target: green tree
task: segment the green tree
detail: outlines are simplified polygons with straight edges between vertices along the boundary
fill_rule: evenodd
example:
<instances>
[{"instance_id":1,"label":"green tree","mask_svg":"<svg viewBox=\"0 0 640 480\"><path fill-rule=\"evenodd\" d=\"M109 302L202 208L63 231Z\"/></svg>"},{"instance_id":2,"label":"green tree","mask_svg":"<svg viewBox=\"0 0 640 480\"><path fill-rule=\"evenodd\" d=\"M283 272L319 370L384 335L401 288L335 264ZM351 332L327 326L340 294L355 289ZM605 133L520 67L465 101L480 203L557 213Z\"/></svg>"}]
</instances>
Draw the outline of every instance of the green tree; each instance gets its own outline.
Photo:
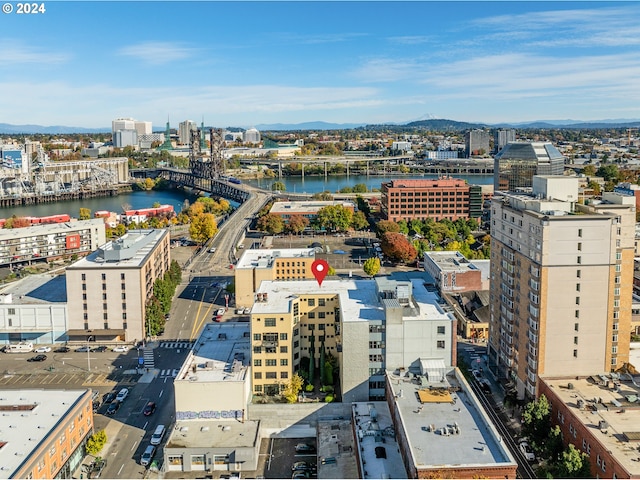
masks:
<instances>
[{"instance_id":1,"label":"green tree","mask_svg":"<svg viewBox=\"0 0 640 480\"><path fill-rule=\"evenodd\" d=\"M330 361L326 361L324 365L324 369L323 384L326 385L333 385L333 366L331 362Z\"/></svg>"},{"instance_id":2,"label":"green tree","mask_svg":"<svg viewBox=\"0 0 640 480\"><path fill-rule=\"evenodd\" d=\"M274 214L270 213L258 219L257 226L258 230L274 235L281 233L284 229L284 222L281 216Z\"/></svg>"},{"instance_id":3,"label":"green tree","mask_svg":"<svg viewBox=\"0 0 640 480\"><path fill-rule=\"evenodd\" d=\"M365 193L368 191L367 188L366 184L362 183L359 183L353 186L353 192L356 193Z\"/></svg>"},{"instance_id":4,"label":"green tree","mask_svg":"<svg viewBox=\"0 0 640 480\"><path fill-rule=\"evenodd\" d=\"M298 374L294 374L290 380L285 386L282 394L288 403L296 403L299 393L302 389L304 383L304 379Z\"/></svg>"},{"instance_id":5,"label":"green tree","mask_svg":"<svg viewBox=\"0 0 640 480\"><path fill-rule=\"evenodd\" d=\"M550 429L549 434L547 438L544 443L544 448L543 452L545 457L551 459L552 462L556 462L559 460L564 448L562 437L562 433L560 427L556 425Z\"/></svg>"},{"instance_id":6,"label":"green tree","mask_svg":"<svg viewBox=\"0 0 640 480\"><path fill-rule=\"evenodd\" d=\"M87 208L83 208L81 207L79 211L79 219L82 220L87 220L91 218L91 210Z\"/></svg>"},{"instance_id":7,"label":"green tree","mask_svg":"<svg viewBox=\"0 0 640 480\"><path fill-rule=\"evenodd\" d=\"M353 214L351 223L351 227L355 230L363 230L369 227L369 223L364 213L359 210Z\"/></svg>"},{"instance_id":8,"label":"green tree","mask_svg":"<svg viewBox=\"0 0 640 480\"><path fill-rule=\"evenodd\" d=\"M190 236L198 243L202 244L214 237L217 232L217 223L214 215L206 212L205 214L199 215L193 218L189 230Z\"/></svg>"},{"instance_id":9,"label":"green tree","mask_svg":"<svg viewBox=\"0 0 640 480\"><path fill-rule=\"evenodd\" d=\"M286 187L284 183L280 181L277 181L273 183L271 189L273 191L278 191L282 192L286 191Z\"/></svg>"},{"instance_id":10,"label":"green tree","mask_svg":"<svg viewBox=\"0 0 640 480\"><path fill-rule=\"evenodd\" d=\"M541 395L537 400L530 402L526 405L522 414L522 433L529 438L535 450L540 451L546 438L551 428L551 422L550 418L551 408L548 400L545 395Z\"/></svg>"},{"instance_id":11,"label":"green tree","mask_svg":"<svg viewBox=\"0 0 640 480\"><path fill-rule=\"evenodd\" d=\"M100 430L89 437L86 444L86 453L90 455L97 455L103 448L107 441L107 436L104 430Z\"/></svg>"},{"instance_id":12,"label":"green tree","mask_svg":"<svg viewBox=\"0 0 640 480\"><path fill-rule=\"evenodd\" d=\"M126 233L127 229L125 225L120 223L116 226L115 230L115 234L119 237L123 236Z\"/></svg>"},{"instance_id":13,"label":"green tree","mask_svg":"<svg viewBox=\"0 0 640 480\"><path fill-rule=\"evenodd\" d=\"M621 176L619 170L617 166L612 164L607 164L609 165L604 165L600 166L596 172L597 176L603 177L606 182L619 183Z\"/></svg>"},{"instance_id":14,"label":"green tree","mask_svg":"<svg viewBox=\"0 0 640 480\"><path fill-rule=\"evenodd\" d=\"M315 200L330 201L334 199L333 195L328 191L323 191L325 192L320 192L313 195L311 198Z\"/></svg>"},{"instance_id":15,"label":"green tree","mask_svg":"<svg viewBox=\"0 0 640 480\"><path fill-rule=\"evenodd\" d=\"M399 225L395 222L387 220L380 220L376 225L376 233L379 238L386 232L392 232L399 233L400 229Z\"/></svg>"},{"instance_id":16,"label":"green tree","mask_svg":"<svg viewBox=\"0 0 640 480\"><path fill-rule=\"evenodd\" d=\"M368 275L372 277L376 275L380 271L381 265L379 257L371 257L364 262L363 267L364 272Z\"/></svg>"},{"instance_id":17,"label":"green tree","mask_svg":"<svg viewBox=\"0 0 640 480\"><path fill-rule=\"evenodd\" d=\"M397 224L399 228L399 233L403 233L401 234L408 235L409 233L409 227L406 220L402 219L397 222Z\"/></svg>"},{"instance_id":18,"label":"green tree","mask_svg":"<svg viewBox=\"0 0 640 480\"><path fill-rule=\"evenodd\" d=\"M353 211L341 205L329 205L318 210L315 222L318 225L330 231L346 231L350 227L353 216Z\"/></svg>"},{"instance_id":19,"label":"green tree","mask_svg":"<svg viewBox=\"0 0 640 480\"><path fill-rule=\"evenodd\" d=\"M556 476L560 478L592 478L591 476L589 458L587 454L578 450L573 444L569 444L566 450L562 452L560 460L557 465L557 469Z\"/></svg>"},{"instance_id":20,"label":"green tree","mask_svg":"<svg viewBox=\"0 0 640 480\"><path fill-rule=\"evenodd\" d=\"M583 174L588 177L592 177L596 175L596 169L594 165L586 165L583 169Z\"/></svg>"},{"instance_id":21,"label":"green tree","mask_svg":"<svg viewBox=\"0 0 640 480\"><path fill-rule=\"evenodd\" d=\"M159 300L153 295L147 302L145 310L145 335L152 336L160 334L164 329L164 325L165 323L163 307Z\"/></svg>"}]
</instances>

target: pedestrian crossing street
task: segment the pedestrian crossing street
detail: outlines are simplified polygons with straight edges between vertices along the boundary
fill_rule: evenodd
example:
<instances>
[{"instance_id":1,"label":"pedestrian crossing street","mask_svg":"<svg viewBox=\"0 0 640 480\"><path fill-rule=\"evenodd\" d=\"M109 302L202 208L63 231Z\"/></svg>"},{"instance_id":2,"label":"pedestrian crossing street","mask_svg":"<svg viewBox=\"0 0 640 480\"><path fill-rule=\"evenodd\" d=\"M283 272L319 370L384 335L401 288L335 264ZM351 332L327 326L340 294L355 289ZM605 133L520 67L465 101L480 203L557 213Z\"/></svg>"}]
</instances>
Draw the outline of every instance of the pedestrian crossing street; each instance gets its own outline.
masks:
<instances>
[{"instance_id":1,"label":"pedestrian crossing street","mask_svg":"<svg viewBox=\"0 0 640 480\"><path fill-rule=\"evenodd\" d=\"M160 348L179 349L191 349L194 343L195 342L161 342L159 345Z\"/></svg>"},{"instance_id":2,"label":"pedestrian crossing street","mask_svg":"<svg viewBox=\"0 0 640 480\"><path fill-rule=\"evenodd\" d=\"M178 369L162 369L158 375L158 377L170 377L174 378L176 377L178 373Z\"/></svg>"}]
</instances>

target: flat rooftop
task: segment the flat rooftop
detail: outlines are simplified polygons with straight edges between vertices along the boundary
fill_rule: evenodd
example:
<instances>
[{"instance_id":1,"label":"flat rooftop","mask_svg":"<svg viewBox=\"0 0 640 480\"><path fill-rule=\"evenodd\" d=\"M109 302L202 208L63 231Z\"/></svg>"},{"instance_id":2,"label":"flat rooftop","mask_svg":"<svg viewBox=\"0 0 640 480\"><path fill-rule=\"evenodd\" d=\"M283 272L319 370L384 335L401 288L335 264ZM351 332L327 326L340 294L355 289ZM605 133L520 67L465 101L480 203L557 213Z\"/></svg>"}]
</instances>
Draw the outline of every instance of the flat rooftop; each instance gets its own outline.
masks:
<instances>
[{"instance_id":1,"label":"flat rooftop","mask_svg":"<svg viewBox=\"0 0 640 480\"><path fill-rule=\"evenodd\" d=\"M15 282L10 283L0 290L0 304L28 305L58 303L63 304L67 304L66 277L63 275L52 276L49 274L39 274L37 275L29 275Z\"/></svg>"},{"instance_id":2,"label":"flat rooftop","mask_svg":"<svg viewBox=\"0 0 640 480\"><path fill-rule=\"evenodd\" d=\"M99 219L77 220L62 223L42 224L19 228L9 229L0 229L0 240L12 240L17 238L30 237L42 235L59 234L63 234L67 232L74 232L83 229L91 229L104 224L104 219L98 218Z\"/></svg>"},{"instance_id":3,"label":"flat rooftop","mask_svg":"<svg viewBox=\"0 0 640 480\"><path fill-rule=\"evenodd\" d=\"M179 372L174 382L186 381L191 382L244 382L251 359L250 323L228 322L230 323L210 323L206 324Z\"/></svg>"},{"instance_id":4,"label":"flat rooftop","mask_svg":"<svg viewBox=\"0 0 640 480\"><path fill-rule=\"evenodd\" d=\"M271 208L270 213L280 214L295 213L315 213L322 208L329 206L333 206L340 205L346 208L356 209L355 203L351 201L322 201L313 200L309 201L275 202Z\"/></svg>"},{"instance_id":5,"label":"flat rooftop","mask_svg":"<svg viewBox=\"0 0 640 480\"><path fill-rule=\"evenodd\" d=\"M424 385L418 383L415 379L388 371L388 379L415 464L417 469L440 467L488 466L497 464L515 466L516 462L499 438L499 434L480 406L477 399L458 370L452 368L442 382L428 382ZM422 402L420 398L420 390L426 391Z\"/></svg>"},{"instance_id":6,"label":"flat rooftop","mask_svg":"<svg viewBox=\"0 0 640 480\"><path fill-rule=\"evenodd\" d=\"M408 478L399 447L395 439L395 430L387 404L383 402L354 402L352 406L352 415L357 437L357 447L360 452L361 467L364 478L378 479L389 478L397 479Z\"/></svg>"},{"instance_id":7,"label":"flat rooftop","mask_svg":"<svg viewBox=\"0 0 640 480\"><path fill-rule=\"evenodd\" d=\"M566 406L574 417L614 456L619 464L628 471L631 477L640 477L640 455L637 448L640 435L640 388L633 384L630 378L626 375L622 375L615 383L619 382L619 391L615 391L612 387L613 381L611 375L595 375L588 378L554 379L541 377L542 381L547 384ZM606 422L607 427L601 431L600 426L601 421ZM640 377L635 375L635 384L640 383ZM581 399L581 407L577 405Z\"/></svg>"},{"instance_id":8,"label":"flat rooftop","mask_svg":"<svg viewBox=\"0 0 640 480\"><path fill-rule=\"evenodd\" d=\"M276 258L315 258L315 248L290 248L288 249L251 249L245 250L235 266L235 269L252 268L271 268Z\"/></svg>"},{"instance_id":9,"label":"flat rooftop","mask_svg":"<svg viewBox=\"0 0 640 480\"><path fill-rule=\"evenodd\" d=\"M168 235L169 231L165 229L153 229L151 230L139 230L131 231L119 239L111 241L100 247L95 251L71 265L67 269L99 269L122 268L132 268L139 267L143 264L147 257L164 236Z\"/></svg>"},{"instance_id":10,"label":"flat rooftop","mask_svg":"<svg viewBox=\"0 0 640 480\"><path fill-rule=\"evenodd\" d=\"M318 445L318 455L320 460L318 467L318 478L327 479L355 479L359 478L356 460L356 445L350 420L345 420L334 419L318 421L317 431ZM326 458L328 461L323 462Z\"/></svg>"},{"instance_id":11,"label":"flat rooftop","mask_svg":"<svg viewBox=\"0 0 640 480\"><path fill-rule=\"evenodd\" d=\"M425 257L430 258L440 271L455 272L461 272L473 270L479 270L472 261L468 260L464 255L456 251L430 251L425 253Z\"/></svg>"},{"instance_id":12,"label":"flat rooftop","mask_svg":"<svg viewBox=\"0 0 640 480\"><path fill-rule=\"evenodd\" d=\"M55 390L33 389L21 389L17 390L0 390L0 401L0 444L5 443L0 450L0 479L12 478L13 474L41 443L45 438L80 400L87 390ZM14 411L12 406L18 406L23 407Z\"/></svg>"},{"instance_id":13,"label":"flat rooftop","mask_svg":"<svg viewBox=\"0 0 640 480\"><path fill-rule=\"evenodd\" d=\"M252 315L258 315L284 313L291 311L291 300L299 296L316 295L338 295L342 312L342 322L358 321L383 320L385 316L384 311L377 299L376 286L374 280L357 280L353 279L331 280L325 280L319 288L318 281L314 280L278 281L262 281L256 293L266 293L268 300L264 302L255 302L251 310Z\"/></svg>"},{"instance_id":14,"label":"flat rooftop","mask_svg":"<svg viewBox=\"0 0 640 480\"><path fill-rule=\"evenodd\" d=\"M253 447L259 440L260 422L250 420L230 422L210 419L212 420L179 420L175 422L175 426L165 446L166 449L177 448L221 448L230 450L234 448Z\"/></svg>"}]
</instances>

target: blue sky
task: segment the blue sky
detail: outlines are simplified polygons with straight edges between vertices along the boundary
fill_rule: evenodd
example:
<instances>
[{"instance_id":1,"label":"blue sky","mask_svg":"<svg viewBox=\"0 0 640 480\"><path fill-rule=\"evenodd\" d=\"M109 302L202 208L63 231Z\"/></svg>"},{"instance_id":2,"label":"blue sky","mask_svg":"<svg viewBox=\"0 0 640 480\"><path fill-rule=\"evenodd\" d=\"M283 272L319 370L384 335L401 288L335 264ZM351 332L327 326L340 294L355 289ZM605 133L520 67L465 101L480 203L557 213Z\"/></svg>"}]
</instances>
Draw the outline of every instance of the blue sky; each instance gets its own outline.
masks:
<instances>
[{"instance_id":1,"label":"blue sky","mask_svg":"<svg viewBox=\"0 0 640 480\"><path fill-rule=\"evenodd\" d=\"M195 2L149 1L139 2L47 1L45 14L0 14L0 123L108 127L112 119L125 116L153 122L154 128L163 126L169 116L173 127L186 118L218 127L314 121L342 123L407 122L431 117L492 123L556 119L598 120L640 118L640 2L366 2Z\"/></svg>"}]
</instances>

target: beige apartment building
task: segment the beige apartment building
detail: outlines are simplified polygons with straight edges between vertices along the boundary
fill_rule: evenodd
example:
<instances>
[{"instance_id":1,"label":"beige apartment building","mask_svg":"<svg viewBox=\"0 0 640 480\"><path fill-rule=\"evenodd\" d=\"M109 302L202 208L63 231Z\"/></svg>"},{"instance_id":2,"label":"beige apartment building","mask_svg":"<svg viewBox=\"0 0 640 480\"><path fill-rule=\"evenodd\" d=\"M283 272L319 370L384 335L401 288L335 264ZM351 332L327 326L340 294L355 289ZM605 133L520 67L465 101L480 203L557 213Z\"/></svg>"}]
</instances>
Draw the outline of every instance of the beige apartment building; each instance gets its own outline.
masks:
<instances>
[{"instance_id":1,"label":"beige apartment building","mask_svg":"<svg viewBox=\"0 0 640 480\"><path fill-rule=\"evenodd\" d=\"M89 255L67 268L66 277L67 285L69 340L87 340L89 336L94 341L122 341L131 342L145 338L145 309L147 300L153 295L153 283L168 271L170 264L170 240L168 230L141 230L129 233L118 239L105 244Z\"/></svg>"},{"instance_id":2,"label":"beige apartment building","mask_svg":"<svg viewBox=\"0 0 640 480\"><path fill-rule=\"evenodd\" d=\"M633 197L606 192L601 200L588 205L577 204L578 182L576 178L556 176L534 176L532 194L506 193L494 197L491 209L491 239L492 243L489 353L490 365L514 382L520 398L538 396L538 376L566 377L589 375L613 371L629 360L634 245L635 201Z\"/></svg>"},{"instance_id":3,"label":"beige apartment building","mask_svg":"<svg viewBox=\"0 0 640 480\"><path fill-rule=\"evenodd\" d=\"M263 280L301 280L314 278L311 268L312 263L315 259L315 249L311 248L274 249L254 249L246 250L237 263L235 268L236 306L250 307L254 304L255 294Z\"/></svg>"}]
</instances>

